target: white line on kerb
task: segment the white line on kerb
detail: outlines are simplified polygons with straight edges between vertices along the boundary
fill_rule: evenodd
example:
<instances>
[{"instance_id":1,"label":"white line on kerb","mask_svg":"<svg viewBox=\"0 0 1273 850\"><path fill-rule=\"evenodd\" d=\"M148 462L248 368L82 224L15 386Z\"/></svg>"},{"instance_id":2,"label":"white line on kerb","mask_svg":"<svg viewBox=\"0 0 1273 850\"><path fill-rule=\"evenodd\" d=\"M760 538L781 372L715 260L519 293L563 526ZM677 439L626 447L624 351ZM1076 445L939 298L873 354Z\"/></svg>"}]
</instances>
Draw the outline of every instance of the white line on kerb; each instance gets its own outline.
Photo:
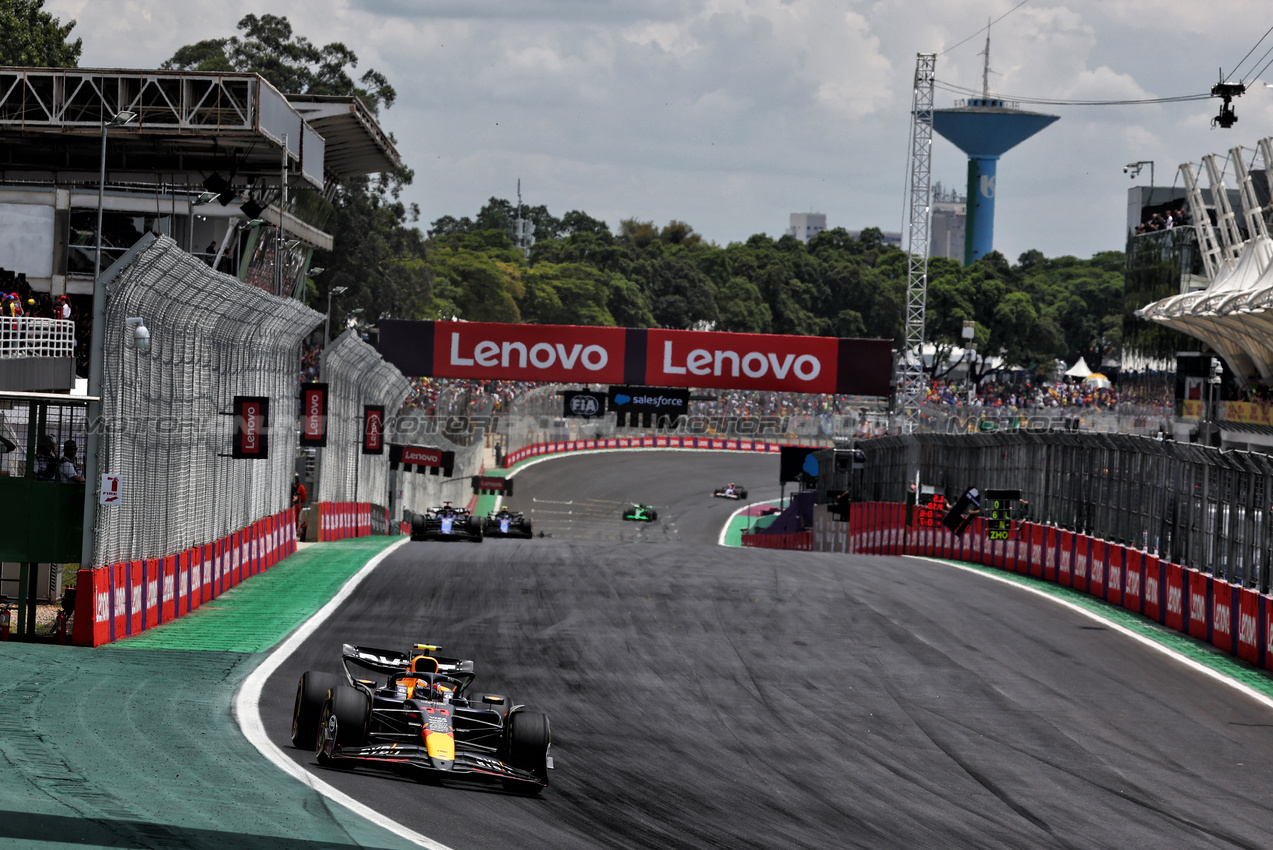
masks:
<instances>
[{"instance_id":1,"label":"white line on kerb","mask_svg":"<svg viewBox=\"0 0 1273 850\"><path fill-rule=\"evenodd\" d=\"M1044 589L1038 588L987 572L982 569L936 558L912 555L908 557L940 564L969 572L1012 586L1048 599L1163 654L1186 667L1232 688L1269 708L1273 708L1273 699L1268 696L1221 672L1198 662L1147 636L1104 617L1100 613L1056 596Z\"/></svg>"},{"instance_id":2,"label":"white line on kerb","mask_svg":"<svg viewBox=\"0 0 1273 850\"><path fill-rule=\"evenodd\" d=\"M282 770L316 792L390 832L429 850L452 850L448 847L402 825L324 782L297 764L268 738L260 714L260 698L265 682L282 664L353 592L356 587L392 552L407 542L408 537L388 547L374 557L342 586L338 593L285 640L245 679L235 698L234 715L244 735L262 755Z\"/></svg>"}]
</instances>

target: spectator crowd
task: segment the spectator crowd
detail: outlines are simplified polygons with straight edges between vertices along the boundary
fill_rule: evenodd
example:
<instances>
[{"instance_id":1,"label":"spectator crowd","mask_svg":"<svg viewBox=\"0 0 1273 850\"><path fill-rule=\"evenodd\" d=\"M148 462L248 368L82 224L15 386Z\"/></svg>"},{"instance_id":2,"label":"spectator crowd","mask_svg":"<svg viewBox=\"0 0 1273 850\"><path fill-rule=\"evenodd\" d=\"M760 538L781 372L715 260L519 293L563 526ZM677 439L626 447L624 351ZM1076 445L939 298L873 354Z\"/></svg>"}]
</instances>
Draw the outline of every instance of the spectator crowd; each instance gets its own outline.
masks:
<instances>
[{"instance_id":1,"label":"spectator crowd","mask_svg":"<svg viewBox=\"0 0 1273 850\"><path fill-rule=\"evenodd\" d=\"M1181 207L1175 210L1170 210L1163 213L1154 213L1137 227L1136 232L1139 235L1158 231L1171 230L1175 227L1187 225L1191 223L1185 208Z\"/></svg>"}]
</instances>

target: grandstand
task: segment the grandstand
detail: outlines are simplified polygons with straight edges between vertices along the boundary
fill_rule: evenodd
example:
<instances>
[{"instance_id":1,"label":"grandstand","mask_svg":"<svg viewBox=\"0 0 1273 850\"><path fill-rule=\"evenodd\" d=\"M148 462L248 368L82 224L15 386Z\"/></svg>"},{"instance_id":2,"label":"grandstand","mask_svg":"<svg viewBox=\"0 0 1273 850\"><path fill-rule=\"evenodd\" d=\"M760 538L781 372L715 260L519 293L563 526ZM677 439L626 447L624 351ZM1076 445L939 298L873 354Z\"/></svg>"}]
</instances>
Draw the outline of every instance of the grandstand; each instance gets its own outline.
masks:
<instances>
[{"instance_id":1,"label":"grandstand","mask_svg":"<svg viewBox=\"0 0 1273 850\"><path fill-rule=\"evenodd\" d=\"M1264 400L1273 381L1273 345L1268 341L1273 324L1273 243L1268 230L1269 185L1273 183L1273 138L1264 138L1255 146L1260 170L1253 171L1241 146L1229 150L1228 161L1236 188L1237 212L1232 205L1234 192L1225 185L1223 168L1212 153L1201 158L1209 185L1209 198L1196 180L1192 163L1181 165L1187 222L1183 239L1175 236L1176 225L1133 237L1129 257L1141 249L1136 240L1150 240L1179 279L1179 292L1150 302L1136 311L1137 317L1190 336L1204 345L1196 355L1180 357L1177 368L1181 417L1176 426L1178 438L1202 440L1224 448L1273 449L1273 419ZM1169 209L1177 199L1148 199Z\"/></svg>"}]
</instances>

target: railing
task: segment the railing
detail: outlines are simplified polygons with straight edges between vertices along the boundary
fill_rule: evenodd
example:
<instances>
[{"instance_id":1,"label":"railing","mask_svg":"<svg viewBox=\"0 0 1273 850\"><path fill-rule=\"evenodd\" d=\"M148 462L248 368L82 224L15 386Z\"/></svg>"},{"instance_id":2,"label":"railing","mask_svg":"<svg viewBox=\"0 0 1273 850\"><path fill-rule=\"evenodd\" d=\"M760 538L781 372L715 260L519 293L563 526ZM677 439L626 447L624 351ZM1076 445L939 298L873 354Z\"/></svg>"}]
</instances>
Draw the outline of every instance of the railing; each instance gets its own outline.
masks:
<instances>
[{"instance_id":1,"label":"railing","mask_svg":"<svg viewBox=\"0 0 1273 850\"><path fill-rule=\"evenodd\" d=\"M73 320L24 317L0 317L0 358L68 358L74 356L75 341L75 324Z\"/></svg>"},{"instance_id":2,"label":"railing","mask_svg":"<svg viewBox=\"0 0 1273 850\"><path fill-rule=\"evenodd\" d=\"M974 435L923 435L887 437L858 443L866 457L860 497L872 501L903 502L917 470L922 486L933 486L955 498L968 487L1018 489L1029 502L1029 519L1153 552L1170 561L1208 572L1238 585L1269 591L1273 540L1273 457L1257 453L1219 450L1199 445L1112 434L1003 432Z\"/></svg>"}]
</instances>

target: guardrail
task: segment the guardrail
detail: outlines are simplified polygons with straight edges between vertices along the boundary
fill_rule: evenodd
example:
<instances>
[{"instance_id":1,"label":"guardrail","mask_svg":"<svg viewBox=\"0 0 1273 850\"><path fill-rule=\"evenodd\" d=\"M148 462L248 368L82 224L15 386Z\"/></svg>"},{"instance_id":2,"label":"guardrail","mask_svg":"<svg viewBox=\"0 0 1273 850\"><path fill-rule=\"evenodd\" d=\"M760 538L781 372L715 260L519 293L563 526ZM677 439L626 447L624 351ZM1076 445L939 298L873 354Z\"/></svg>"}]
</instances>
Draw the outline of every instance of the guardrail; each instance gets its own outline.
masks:
<instances>
[{"instance_id":1,"label":"guardrail","mask_svg":"<svg viewBox=\"0 0 1273 850\"><path fill-rule=\"evenodd\" d=\"M1253 452L1224 451L1201 445L1114 434L1002 432L973 435L919 435L886 437L857 443L866 456L859 497L867 501L902 502L918 468L921 484L933 486L950 496L972 487L1018 489L1029 503L1030 519L1162 554L1174 562L1220 575L1229 581L1269 593L1273 551L1273 456Z\"/></svg>"},{"instance_id":2,"label":"guardrail","mask_svg":"<svg viewBox=\"0 0 1273 850\"><path fill-rule=\"evenodd\" d=\"M255 574L270 568L296 550L295 523L291 508L259 520L218 540L160 557L125 561L78 571L72 643L79 646L101 646L161 625L196 609Z\"/></svg>"},{"instance_id":3,"label":"guardrail","mask_svg":"<svg viewBox=\"0 0 1273 850\"><path fill-rule=\"evenodd\" d=\"M0 317L0 358L68 358L74 356L75 342L75 324L73 320L29 317Z\"/></svg>"}]
</instances>

